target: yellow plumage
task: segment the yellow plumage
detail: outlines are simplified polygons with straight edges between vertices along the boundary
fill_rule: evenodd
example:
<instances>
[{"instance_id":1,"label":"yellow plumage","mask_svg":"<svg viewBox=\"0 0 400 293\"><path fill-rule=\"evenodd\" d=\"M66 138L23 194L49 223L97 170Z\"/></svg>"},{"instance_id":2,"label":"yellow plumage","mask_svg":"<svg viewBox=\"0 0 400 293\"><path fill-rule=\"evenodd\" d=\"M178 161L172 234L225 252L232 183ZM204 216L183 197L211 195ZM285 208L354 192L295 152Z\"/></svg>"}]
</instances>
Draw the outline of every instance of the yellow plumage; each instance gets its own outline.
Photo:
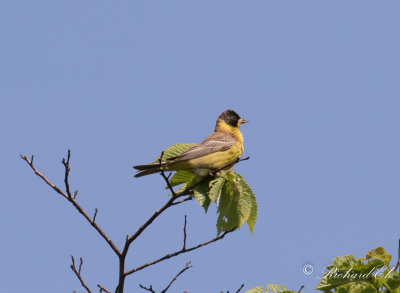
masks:
<instances>
[{"instance_id":1,"label":"yellow plumage","mask_svg":"<svg viewBox=\"0 0 400 293\"><path fill-rule=\"evenodd\" d=\"M139 177L163 171L174 171L185 170L200 176L206 176L212 171L222 168L237 161L243 155L243 137L240 128L241 124L248 122L247 120L242 118L235 112L231 110L226 110L218 116L215 131L202 142L186 151L178 156L160 164L156 163L151 164L134 166L139 172L134 177Z\"/></svg>"}]
</instances>

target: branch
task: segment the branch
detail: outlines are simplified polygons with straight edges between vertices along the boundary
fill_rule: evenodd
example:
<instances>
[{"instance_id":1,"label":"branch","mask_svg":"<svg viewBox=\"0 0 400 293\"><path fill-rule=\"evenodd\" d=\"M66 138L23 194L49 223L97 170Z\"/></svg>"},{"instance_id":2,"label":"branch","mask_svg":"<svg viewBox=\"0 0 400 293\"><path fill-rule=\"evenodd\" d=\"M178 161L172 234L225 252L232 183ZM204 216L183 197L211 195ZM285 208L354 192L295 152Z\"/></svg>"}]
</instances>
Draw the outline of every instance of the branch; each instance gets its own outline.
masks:
<instances>
[{"instance_id":1,"label":"branch","mask_svg":"<svg viewBox=\"0 0 400 293\"><path fill-rule=\"evenodd\" d=\"M191 196L188 197L183 199L179 201L174 202L170 205L172 206L182 203L186 201L192 200L194 198Z\"/></svg>"},{"instance_id":2,"label":"branch","mask_svg":"<svg viewBox=\"0 0 400 293\"><path fill-rule=\"evenodd\" d=\"M67 160L63 159L62 162L65 168L65 174L64 179L66 190L66 192L62 191L60 188L55 185L41 173L37 170L33 163L34 156L31 157L31 161L26 155L20 155L21 159L23 159L32 169L36 175L37 175L44 181L54 190L59 194L68 200L77 209L79 213L83 215L86 219L89 222L108 244L117 255L120 255L121 253L115 244L97 224L95 221L96 212L93 220L77 202L75 198L76 198L77 191L75 191L73 195L71 194L68 180L70 169L69 160L70 162L70 150L68 150L68 155Z\"/></svg>"},{"instance_id":3,"label":"branch","mask_svg":"<svg viewBox=\"0 0 400 293\"><path fill-rule=\"evenodd\" d=\"M244 285L243 283L240 287L235 293L239 293L244 286Z\"/></svg>"},{"instance_id":4,"label":"branch","mask_svg":"<svg viewBox=\"0 0 400 293\"><path fill-rule=\"evenodd\" d=\"M66 190L67 195L69 198L73 198L72 197L70 190L68 178L69 177L70 167L69 163L71 154L70 155L70 150L68 150L67 159L66 161L64 157L62 160L62 162L65 168L65 177L64 179Z\"/></svg>"},{"instance_id":5,"label":"branch","mask_svg":"<svg viewBox=\"0 0 400 293\"><path fill-rule=\"evenodd\" d=\"M304 287L304 285L302 285L298 291L297 293L301 293L301 292Z\"/></svg>"},{"instance_id":6,"label":"branch","mask_svg":"<svg viewBox=\"0 0 400 293\"><path fill-rule=\"evenodd\" d=\"M156 293L153 289L151 285L150 286L149 288L146 287L141 284L139 284L140 288L141 288L150 292L155 293Z\"/></svg>"},{"instance_id":7,"label":"branch","mask_svg":"<svg viewBox=\"0 0 400 293\"><path fill-rule=\"evenodd\" d=\"M185 219L183 232L184 232L183 244L183 248L182 248L183 250L186 249L186 231L187 219L187 215L185 215Z\"/></svg>"},{"instance_id":8,"label":"branch","mask_svg":"<svg viewBox=\"0 0 400 293\"><path fill-rule=\"evenodd\" d=\"M170 197L171 198L144 223L132 236L127 236L123 250L120 255L119 276L119 281L116 292L118 293L122 292L121 288L122 289L124 285L124 281L127 274L125 272L125 261L129 248L133 241L135 241L148 226L160 215L166 210L170 207L184 202L188 200L187 198L183 200L175 202L175 200L180 197L185 195L183 194L177 194ZM168 181L168 178L164 175L166 180Z\"/></svg>"},{"instance_id":9,"label":"branch","mask_svg":"<svg viewBox=\"0 0 400 293\"><path fill-rule=\"evenodd\" d=\"M81 256L80 261L79 269L77 270L75 266L75 261L73 256L71 256L72 262L71 266L70 266L72 270L75 274L81 283L82 287L83 287L89 292L87 293L92 293L90 289L85 283L82 278L81 273L81 269L83 264L83 260Z\"/></svg>"},{"instance_id":10,"label":"branch","mask_svg":"<svg viewBox=\"0 0 400 293\"><path fill-rule=\"evenodd\" d=\"M161 291L161 293L165 293L176 280L177 278L187 270L193 266L190 266L191 262L189 261L190 262L186 263L185 267L178 273L165 289ZM186 215L185 218L186 220Z\"/></svg>"},{"instance_id":11,"label":"branch","mask_svg":"<svg viewBox=\"0 0 400 293\"><path fill-rule=\"evenodd\" d=\"M396 270L399 268L400 264L400 239L399 239L398 254L398 260L396 265L394 269L394 271L398 271Z\"/></svg>"},{"instance_id":12,"label":"branch","mask_svg":"<svg viewBox=\"0 0 400 293\"><path fill-rule=\"evenodd\" d=\"M172 194L171 198L158 210L131 236L127 235L124 247L120 255L119 272L119 281L116 290L117 293L121 293L123 290L125 278L127 274L125 272L125 260L130 246L143 232L149 225L151 225L154 220L166 210L170 207L184 202L189 200L188 198L175 202L175 200L179 198L188 194L186 190L178 194L174 190L172 186L169 181L169 177L165 175L164 171L161 171L161 175L164 179L166 183ZM162 164L162 158L164 154L164 150L160 156L159 163Z\"/></svg>"},{"instance_id":13,"label":"branch","mask_svg":"<svg viewBox=\"0 0 400 293\"><path fill-rule=\"evenodd\" d=\"M107 293L112 293L112 292L108 290L99 284L96 286L100 289L100 293L104 292L103 291Z\"/></svg>"},{"instance_id":14,"label":"branch","mask_svg":"<svg viewBox=\"0 0 400 293\"><path fill-rule=\"evenodd\" d=\"M125 273L126 276L134 273L148 267L175 256L195 250L212 243L222 239L228 234L234 231L235 229L229 231L225 231L222 235L216 237L206 242L199 244L196 246L186 249L182 249L173 253L168 254L156 260L147 263L135 268L130 270Z\"/></svg>"}]
</instances>

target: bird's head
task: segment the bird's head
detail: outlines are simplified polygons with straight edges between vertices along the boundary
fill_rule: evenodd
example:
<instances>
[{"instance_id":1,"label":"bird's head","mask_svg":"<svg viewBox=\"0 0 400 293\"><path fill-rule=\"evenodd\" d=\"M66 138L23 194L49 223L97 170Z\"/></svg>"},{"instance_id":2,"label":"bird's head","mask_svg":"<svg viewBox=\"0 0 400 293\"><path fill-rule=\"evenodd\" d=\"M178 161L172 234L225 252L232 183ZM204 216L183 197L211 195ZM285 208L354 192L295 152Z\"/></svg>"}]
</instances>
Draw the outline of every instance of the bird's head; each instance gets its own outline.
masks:
<instances>
[{"instance_id":1,"label":"bird's head","mask_svg":"<svg viewBox=\"0 0 400 293\"><path fill-rule=\"evenodd\" d=\"M226 110L220 114L217 121L217 125L220 124L226 124L231 127L236 127L238 128L243 124L248 122L249 121L245 119L240 117L235 111L231 110Z\"/></svg>"}]
</instances>

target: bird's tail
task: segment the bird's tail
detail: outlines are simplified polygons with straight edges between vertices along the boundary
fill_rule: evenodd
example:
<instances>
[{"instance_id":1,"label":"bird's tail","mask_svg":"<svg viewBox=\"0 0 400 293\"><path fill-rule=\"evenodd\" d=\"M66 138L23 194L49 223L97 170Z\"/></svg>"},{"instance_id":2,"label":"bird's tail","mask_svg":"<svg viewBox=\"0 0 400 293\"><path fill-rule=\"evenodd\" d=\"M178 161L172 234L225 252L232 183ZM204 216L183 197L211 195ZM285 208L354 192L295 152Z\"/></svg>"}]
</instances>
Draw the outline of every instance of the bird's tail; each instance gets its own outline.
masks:
<instances>
[{"instance_id":1,"label":"bird's tail","mask_svg":"<svg viewBox=\"0 0 400 293\"><path fill-rule=\"evenodd\" d=\"M166 163L161 163L161 166L160 163L153 163L151 164L139 165L132 167L139 171L133 176L135 177L140 177L156 173L160 172L165 164Z\"/></svg>"}]
</instances>

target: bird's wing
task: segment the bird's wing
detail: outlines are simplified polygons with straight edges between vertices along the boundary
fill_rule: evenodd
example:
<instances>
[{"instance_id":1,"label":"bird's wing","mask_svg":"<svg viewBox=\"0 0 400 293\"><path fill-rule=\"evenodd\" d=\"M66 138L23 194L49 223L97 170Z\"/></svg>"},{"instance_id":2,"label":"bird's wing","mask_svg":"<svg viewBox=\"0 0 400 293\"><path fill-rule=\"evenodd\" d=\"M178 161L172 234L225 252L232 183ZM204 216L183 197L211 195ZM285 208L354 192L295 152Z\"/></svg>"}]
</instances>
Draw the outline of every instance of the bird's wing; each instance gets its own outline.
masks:
<instances>
[{"instance_id":1,"label":"bird's wing","mask_svg":"<svg viewBox=\"0 0 400 293\"><path fill-rule=\"evenodd\" d=\"M236 139L232 136L228 134L220 132L215 132L207 137L204 141L199 144L194 146L178 156L174 158L171 158L171 163L174 163L180 161L192 159L197 158L208 155L215 152L228 150L231 147L236 143Z\"/></svg>"}]
</instances>

